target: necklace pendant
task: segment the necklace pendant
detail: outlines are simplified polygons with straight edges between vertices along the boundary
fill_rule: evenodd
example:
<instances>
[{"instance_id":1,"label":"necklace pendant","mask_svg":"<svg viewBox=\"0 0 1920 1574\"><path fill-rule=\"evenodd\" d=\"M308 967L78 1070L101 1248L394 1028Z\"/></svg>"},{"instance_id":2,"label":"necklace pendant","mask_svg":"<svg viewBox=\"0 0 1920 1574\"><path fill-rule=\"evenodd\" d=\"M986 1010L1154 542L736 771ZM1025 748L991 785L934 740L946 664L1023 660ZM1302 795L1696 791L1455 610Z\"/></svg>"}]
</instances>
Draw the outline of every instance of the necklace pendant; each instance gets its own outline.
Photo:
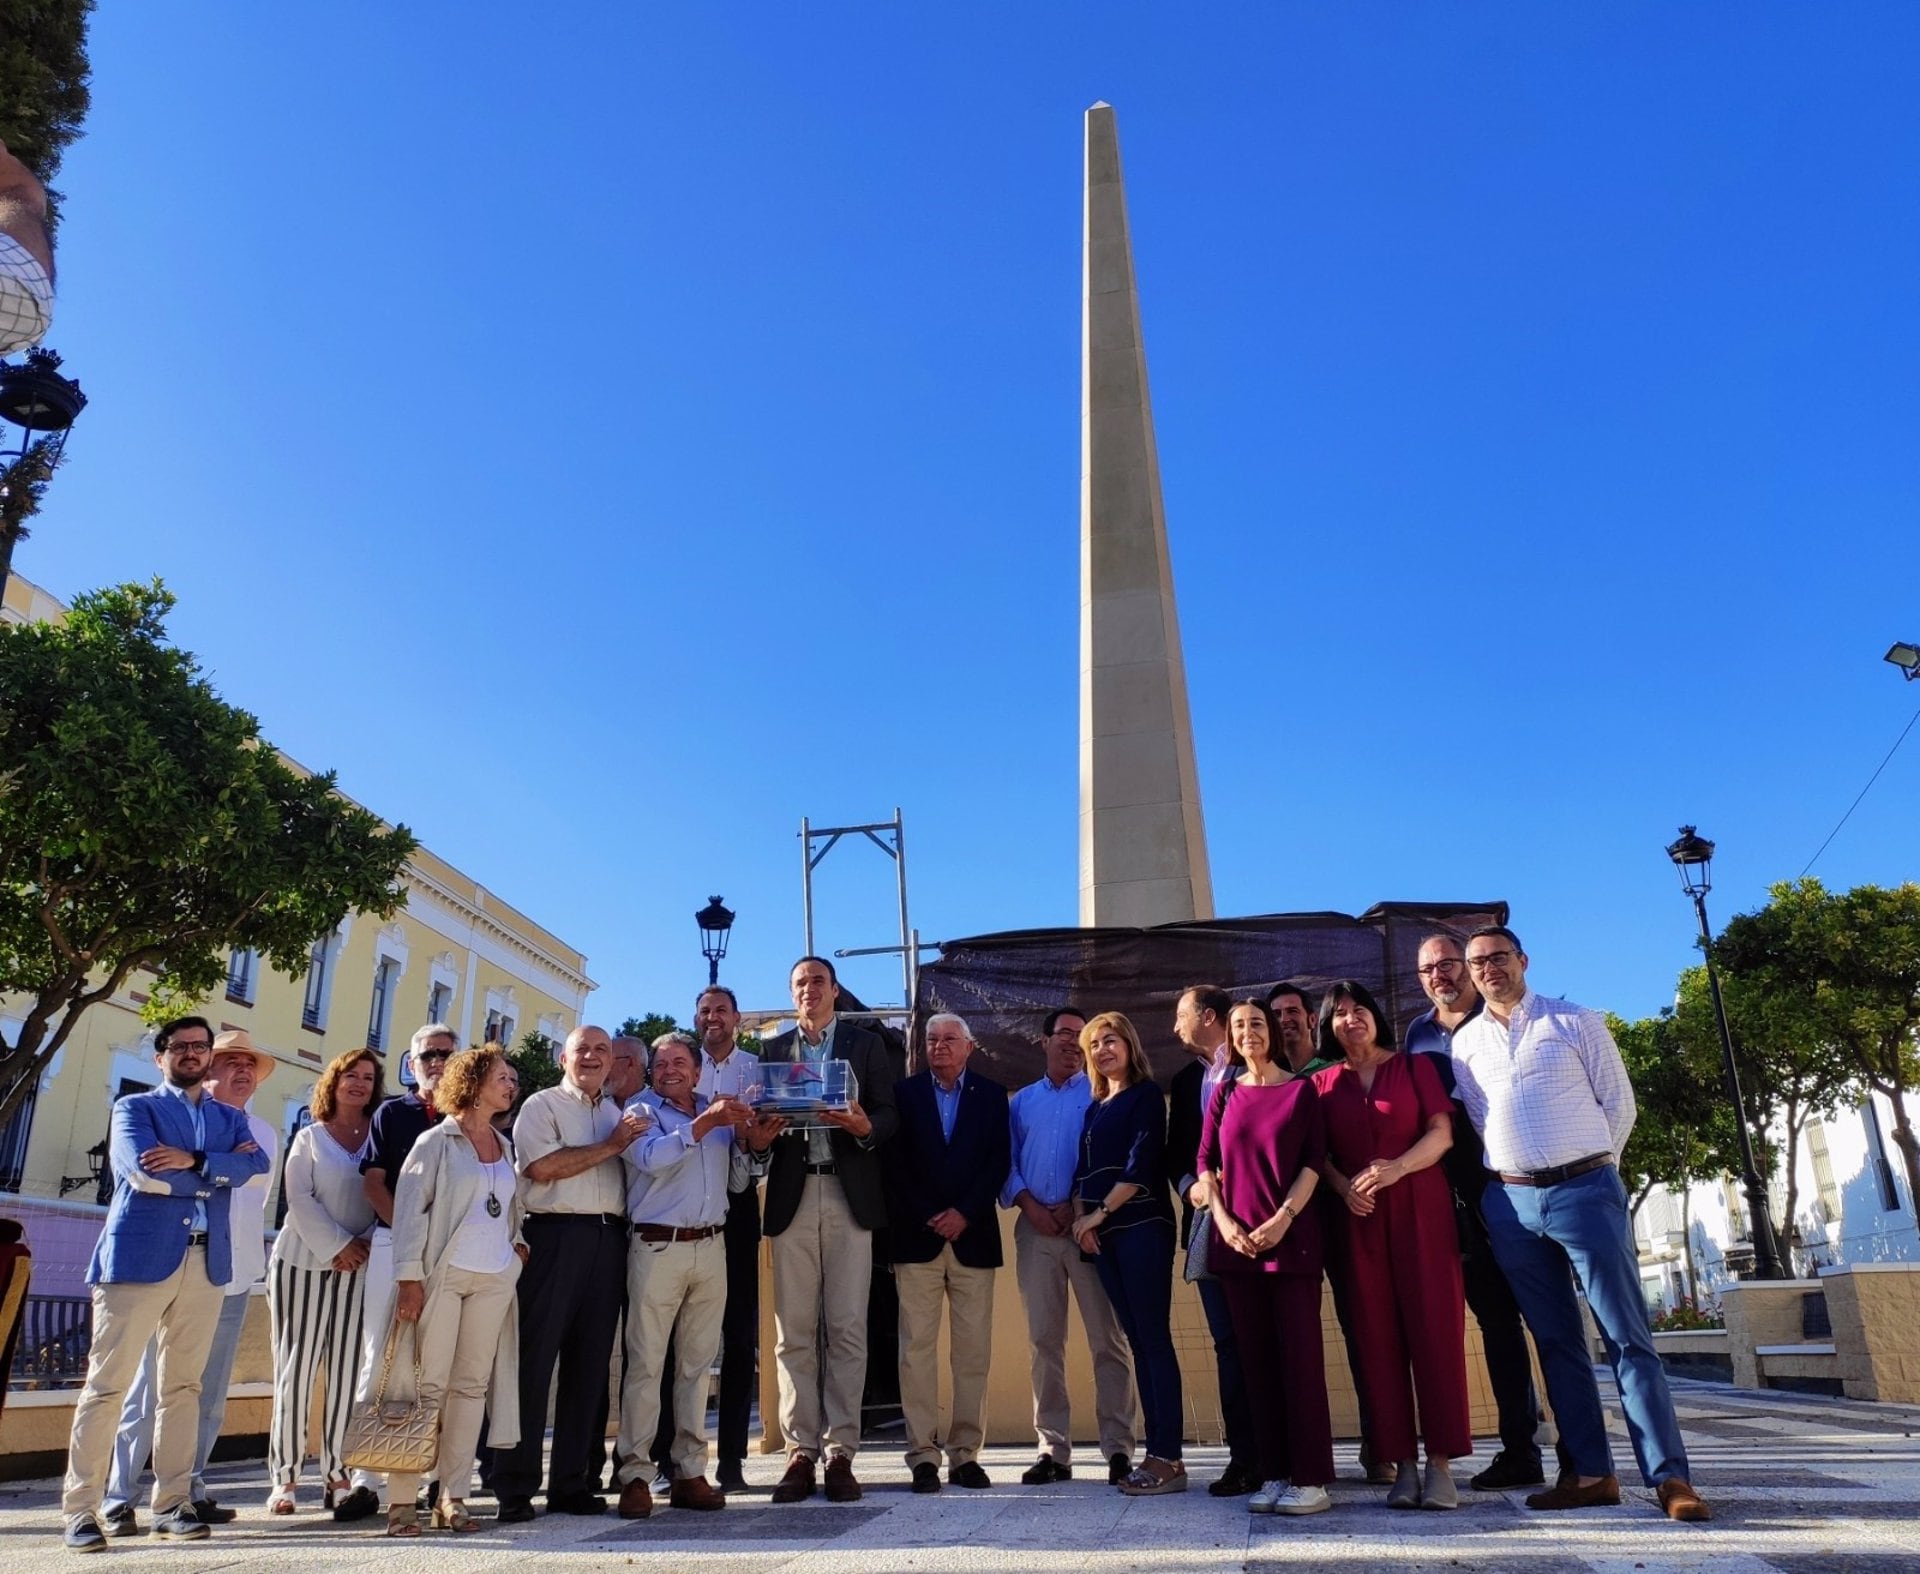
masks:
<instances>
[{"instance_id":1,"label":"necklace pendant","mask_svg":"<svg viewBox=\"0 0 1920 1574\"><path fill-rule=\"evenodd\" d=\"M501 1205L496 1195L490 1192L486 1200L486 1211L490 1217L497 1218L501 1216Z\"/></svg>"}]
</instances>

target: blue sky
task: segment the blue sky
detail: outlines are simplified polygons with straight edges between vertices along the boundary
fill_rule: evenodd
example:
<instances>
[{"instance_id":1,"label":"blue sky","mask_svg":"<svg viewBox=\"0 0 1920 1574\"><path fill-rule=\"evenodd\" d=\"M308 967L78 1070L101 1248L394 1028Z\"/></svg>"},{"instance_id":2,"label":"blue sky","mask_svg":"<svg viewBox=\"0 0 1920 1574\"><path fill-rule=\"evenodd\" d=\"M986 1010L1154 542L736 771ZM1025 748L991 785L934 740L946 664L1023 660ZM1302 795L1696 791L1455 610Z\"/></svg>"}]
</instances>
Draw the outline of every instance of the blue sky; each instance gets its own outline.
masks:
<instances>
[{"instance_id":1,"label":"blue sky","mask_svg":"<svg viewBox=\"0 0 1920 1574\"><path fill-rule=\"evenodd\" d=\"M1669 1000L1692 920L1661 849L1684 819L1718 840L1716 920L1799 872L1920 701L1879 656L1920 631L1915 589L1920 389L1920 15L1911 6L1150 5L373 5L103 7L94 25L95 109L66 165L59 348L93 400L18 570L60 594L159 572L182 598L173 629L276 741L588 952L599 1016L685 1008L704 972L690 915L716 890L741 914L726 974L750 1004L779 1004L800 931L798 824L906 817L913 920L929 938L1076 921L1080 114L1096 98L1117 105L1219 911L1360 910L1379 899L1509 899L1542 988L1636 1015ZM1920 744L1910 740L1814 871L1836 886L1914 876ZM891 865L866 846L837 849L819 871L823 947L892 941ZM898 993L894 964L848 966L869 999Z\"/></svg>"}]
</instances>

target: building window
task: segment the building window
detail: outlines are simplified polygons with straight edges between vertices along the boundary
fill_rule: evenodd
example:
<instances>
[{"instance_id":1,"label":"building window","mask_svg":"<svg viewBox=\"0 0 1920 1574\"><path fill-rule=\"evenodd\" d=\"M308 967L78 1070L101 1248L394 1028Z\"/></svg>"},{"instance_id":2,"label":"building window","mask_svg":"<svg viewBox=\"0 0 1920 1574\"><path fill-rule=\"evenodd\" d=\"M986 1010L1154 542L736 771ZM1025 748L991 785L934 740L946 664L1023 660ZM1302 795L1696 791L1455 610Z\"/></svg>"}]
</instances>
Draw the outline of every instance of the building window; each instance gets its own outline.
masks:
<instances>
[{"instance_id":1,"label":"building window","mask_svg":"<svg viewBox=\"0 0 1920 1574\"><path fill-rule=\"evenodd\" d=\"M1841 1208L1840 1195L1834 1174L1824 1122L1818 1119L1809 1120L1806 1130L1809 1152L1816 1185L1817 1198L1824 1224L1832 1225L1840 1216Z\"/></svg>"},{"instance_id":2,"label":"building window","mask_svg":"<svg viewBox=\"0 0 1920 1574\"><path fill-rule=\"evenodd\" d=\"M383 957L377 962L374 974L367 1039L369 1047L380 1050L385 1048L392 1016L394 987L399 969L398 963L392 957Z\"/></svg>"},{"instance_id":3,"label":"building window","mask_svg":"<svg viewBox=\"0 0 1920 1574\"><path fill-rule=\"evenodd\" d=\"M512 1048L515 1022L512 1017L498 1010L489 1010L487 1014L484 1042L493 1043L505 1048Z\"/></svg>"},{"instance_id":4,"label":"building window","mask_svg":"<svg viewBox=\"0 0 1920 1574\"><path fill-rule=\"evenodd\" d=\"M1899 1210L1901 1205L1874 1101L1869 1094L1860 1104L1866 1130L1868 1150L1868 1164L1876 1178L1883 1210L1890 1212Z\"/></svg>"},{"instance_id":5,"label":"building window","mask_svg":"<svg viewBox=\"0 0 1920 1574\"><path fill-rule=\"evenodd\" d=\"M1751 1241L1751 1233L1743 1198L1738 1186L1730 1176L1722 1176L1721 1186L1728 1213L1730 1239L1737 1241Z\"/></svg>"},{"instance_id":6,"label":"building window","mask_svg":"<svg viewBox=\"0 0 1920 1574\"><path fill-rule=\"evenodd\" d=\"M320 1032L325 1032L330 990L333 934L329 933L316 940L310 955L302 1013L302 1026Z\"/></svg>"},{"instance_id":7,"label":"building window","mask_svg":"<svg viewBox=\"0 0 1920 1574\"><path fill-rule=\"evenodd\" d=\"M226 995L229 1000L251 1006L255 1001L258 953L252 949L234 950L230 956Z\"/></svg>"},{"instance_id":8,"label":"building window","mask_svg":"<svg viewBox=\"0 0 1920 1574\"><path fill-rule=\"evenodd\" d=\"M431 985L426 1020L430 1023L446 1023L452 1008L453 987L446 983L436 981Z\"/></svg>"},{"instance_id":9,"label":"building window","mask_svg":"<svg viewBox=\"0 0 1920 1574\"><path fill-rule=\"evenodd\" d=\"M33 1115L37 1101L38 1084L37 1079L26 1098L0 1132L0 1192L17 1193L22 1183Z\"/></svg>"}]
</instances>

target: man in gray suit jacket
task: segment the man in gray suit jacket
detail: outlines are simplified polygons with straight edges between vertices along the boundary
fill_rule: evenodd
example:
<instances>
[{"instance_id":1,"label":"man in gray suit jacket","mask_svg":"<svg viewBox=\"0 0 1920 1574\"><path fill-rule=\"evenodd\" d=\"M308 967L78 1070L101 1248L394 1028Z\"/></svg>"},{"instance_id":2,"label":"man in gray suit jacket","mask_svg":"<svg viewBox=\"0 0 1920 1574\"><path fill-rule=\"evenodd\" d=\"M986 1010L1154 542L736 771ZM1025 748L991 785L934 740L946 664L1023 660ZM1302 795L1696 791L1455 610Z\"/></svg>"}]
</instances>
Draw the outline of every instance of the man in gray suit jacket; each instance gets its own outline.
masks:
<instances>
[{"instance_id":1,"label":"man in gray suit jacket","mask_svg":"<svg viewBox=\"0 0 1920 1574\"><path fill-rule=\"evenodd\" d=\"M858 1449L867 1357L867 1321L874 1231L887 1222L878 1148L897 1128L892 1069L880 1035L835 1017L839 988L831 962L804 956L789 973L798 1026L766 1042L763 1062L845 1060L854 1076L854 1095L846 1111L825 1114L826 1127L789 1132L778 1115L756 1119L747 1137L755 1153L770 1152L763 1232L772 1242L780 1422L789 1452L789 1468L772 1495L776 1503L798 1502L814 1494L816 1465L825 1456L825 1491L829 1500L846 1502L862 1496L850 1462ZM823 1321L828 1349L824 1382L818 1352Z\"/></svg>"}]
</instances>

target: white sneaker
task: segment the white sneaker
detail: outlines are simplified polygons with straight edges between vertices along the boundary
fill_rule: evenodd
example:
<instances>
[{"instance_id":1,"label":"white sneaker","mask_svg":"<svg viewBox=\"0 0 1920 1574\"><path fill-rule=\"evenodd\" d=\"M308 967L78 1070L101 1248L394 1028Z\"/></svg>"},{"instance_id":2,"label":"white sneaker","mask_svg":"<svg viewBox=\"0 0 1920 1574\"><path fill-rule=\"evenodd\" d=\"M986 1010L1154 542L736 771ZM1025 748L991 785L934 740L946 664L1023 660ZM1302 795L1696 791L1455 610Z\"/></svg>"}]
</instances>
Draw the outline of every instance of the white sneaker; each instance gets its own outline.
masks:
<instances>
[{"instance_id":1,"label":"white sneaker","mask_svg":"<svg viewBox=\"0 0 1920 1574\"><path fill-rule=\"evenodd\" d=\"M1274 1500L1271 1512L1289 1515L1304 1515L1325 1512L1332 1507L1331 1499L1325 1488L1317 1485L1301 1486L1287 1484Z\"/></svg>"},{"instance_id":2,"label":"white sneaker","mask_svg":"<svg viewBox=\"0 0 1920 1574\"><path fill-rule=\"evenodd\" d=\"M1248 1500L1248 1512L1258 1514L1270 1514L1274 1512L1276 1504L1290 1488L1289 1482L1278 1480L1266 1481Z\"/></svg>"}]
</instances>

